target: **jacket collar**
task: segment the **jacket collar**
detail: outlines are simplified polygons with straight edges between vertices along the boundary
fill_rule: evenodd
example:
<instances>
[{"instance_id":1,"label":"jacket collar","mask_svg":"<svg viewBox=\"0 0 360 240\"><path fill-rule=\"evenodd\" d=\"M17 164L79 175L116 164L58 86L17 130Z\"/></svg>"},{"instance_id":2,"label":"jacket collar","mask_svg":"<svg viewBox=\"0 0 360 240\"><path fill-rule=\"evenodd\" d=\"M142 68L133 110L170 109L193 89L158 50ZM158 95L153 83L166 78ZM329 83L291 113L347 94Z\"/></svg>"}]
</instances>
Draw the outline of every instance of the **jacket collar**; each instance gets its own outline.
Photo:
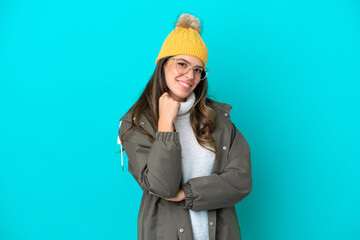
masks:
<instances>
[{"instance_id":1,"label":"jacket collar","mask_svg":"<svg viewBox=\"0 0 360 240\"><path fill-rule=\"evenodd\" d=\"M212 106L216 107L221 110L229 114L232 108L232 105L225 103L218 102L209 98L207 98L207 100L210 104L210 106Z\"/></svg>"}]
</instances>

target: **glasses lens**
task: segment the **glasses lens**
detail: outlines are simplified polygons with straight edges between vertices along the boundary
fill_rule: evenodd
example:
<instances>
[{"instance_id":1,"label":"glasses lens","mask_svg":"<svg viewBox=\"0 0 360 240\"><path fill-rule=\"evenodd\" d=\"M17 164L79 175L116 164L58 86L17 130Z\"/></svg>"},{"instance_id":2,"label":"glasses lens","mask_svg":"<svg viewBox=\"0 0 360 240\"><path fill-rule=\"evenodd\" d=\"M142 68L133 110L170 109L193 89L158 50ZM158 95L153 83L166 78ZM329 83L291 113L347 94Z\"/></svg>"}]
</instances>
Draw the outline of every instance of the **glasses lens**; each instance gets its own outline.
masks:
<instances>
[{"instance_id":1,"label":"glasses lens","mask_svg":"<svg viewBox=\"0 0 360 240\"><path fill-rule=\"evenodd\" d=\"M186 62L180 59L175 59L176 61L176 69L178 73L182 74L186 74L192 67ZM207 75L207 70L198 67L194 69L194 77L201 80L205 79Z\"/></svg>"},{"instance_id":2,"label":"glasses lens","mask_svg":"<svg viewBox=\"0 0 360 240\"><path fill-rule=\"evenodd\" d=\"M201 74L200 80L204 80L207 76L207 73L209 73L205 70L203 70Z\"/></svg>"},{"instance_id":3,"label":"glasses lens","mask_svg":"<svg viewBox=\"0 0 360 240\"><path fill-rule=\"evenodd\" d=\"M185 61L176 59L176 69L180 74L184 74L187 73L188 69L189 71L189 66Z\"/></svg>"}]
</instances>

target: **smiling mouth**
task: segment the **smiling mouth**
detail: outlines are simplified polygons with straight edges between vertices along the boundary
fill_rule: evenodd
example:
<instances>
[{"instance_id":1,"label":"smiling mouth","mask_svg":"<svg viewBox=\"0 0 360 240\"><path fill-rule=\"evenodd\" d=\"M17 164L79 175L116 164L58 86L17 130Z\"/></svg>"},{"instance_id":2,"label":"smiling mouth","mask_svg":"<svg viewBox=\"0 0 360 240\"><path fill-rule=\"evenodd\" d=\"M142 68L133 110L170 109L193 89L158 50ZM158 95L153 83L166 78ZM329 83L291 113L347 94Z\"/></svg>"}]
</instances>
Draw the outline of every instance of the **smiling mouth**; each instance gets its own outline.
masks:
<instances>
[{"instance_id":1,"label":"smiling mouth","mask_svg":"<svg viewBox=\"0 0 360 240\"><path fill-rule=\"evenodd\" d=\"M183 88L185 89L189 89L191 86L179 81L178 80L179 85Z\"/></svg>"}]
</instances>

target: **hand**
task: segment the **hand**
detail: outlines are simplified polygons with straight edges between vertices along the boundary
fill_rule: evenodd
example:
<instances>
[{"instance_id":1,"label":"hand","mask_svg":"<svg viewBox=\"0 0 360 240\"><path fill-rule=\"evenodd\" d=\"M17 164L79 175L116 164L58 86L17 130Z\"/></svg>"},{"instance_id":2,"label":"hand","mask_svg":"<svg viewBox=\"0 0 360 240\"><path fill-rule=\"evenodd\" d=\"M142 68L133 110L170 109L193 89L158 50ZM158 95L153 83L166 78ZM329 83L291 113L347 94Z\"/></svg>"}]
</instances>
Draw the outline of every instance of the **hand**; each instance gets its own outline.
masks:
<instances>
[{"instance_id":1,"label":"hand","mask_svg":"<svg viewBox=\"0 0 360 240\"><path fill-rule=\"evenodd\" d=\"M174 201L178 202L184 200L185 200L185 194L183 189L181 187L178 192L176 197L172 198L163 198L166 200L170 201ZM150 194L155 195L154 193L150 192Z\"/></svg>"},{"instance_id":2,"label":"hand","mask_svg":"<svg viewBox=\"0 0 360 240\"><path fill-rule=\"evenodd\" d=\"M159 115L158 128L158 132L172 132L173 130L173 124L177 114L180 107L180 103L172 98L169 94L168 92L164 92L159 99Z\"/></svg>"}]
</instances>

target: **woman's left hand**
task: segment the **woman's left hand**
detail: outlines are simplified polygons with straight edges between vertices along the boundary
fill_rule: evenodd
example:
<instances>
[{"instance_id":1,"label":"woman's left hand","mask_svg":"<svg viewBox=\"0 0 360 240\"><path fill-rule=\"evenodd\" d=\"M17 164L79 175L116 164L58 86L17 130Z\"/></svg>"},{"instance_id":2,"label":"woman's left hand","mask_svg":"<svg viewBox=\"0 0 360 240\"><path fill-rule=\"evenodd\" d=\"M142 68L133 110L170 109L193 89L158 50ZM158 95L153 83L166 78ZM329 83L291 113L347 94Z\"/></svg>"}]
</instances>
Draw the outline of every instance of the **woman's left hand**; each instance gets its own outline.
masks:
<instances>
[{"instance_id":1,"label":"woman's left hand","mask_svg":"<svg viewBox=\"0 0 360 240\"><path fill-rule=\"evenodd\" d=\"M185 200L185 194L183 189L181 187L178 192L176 197L172 198L163 198L166 200L170 201L174 201L178 202L184 200ZM156 195L154 193L150 192L150 194Z\"/></svg>"}]
</instances>

